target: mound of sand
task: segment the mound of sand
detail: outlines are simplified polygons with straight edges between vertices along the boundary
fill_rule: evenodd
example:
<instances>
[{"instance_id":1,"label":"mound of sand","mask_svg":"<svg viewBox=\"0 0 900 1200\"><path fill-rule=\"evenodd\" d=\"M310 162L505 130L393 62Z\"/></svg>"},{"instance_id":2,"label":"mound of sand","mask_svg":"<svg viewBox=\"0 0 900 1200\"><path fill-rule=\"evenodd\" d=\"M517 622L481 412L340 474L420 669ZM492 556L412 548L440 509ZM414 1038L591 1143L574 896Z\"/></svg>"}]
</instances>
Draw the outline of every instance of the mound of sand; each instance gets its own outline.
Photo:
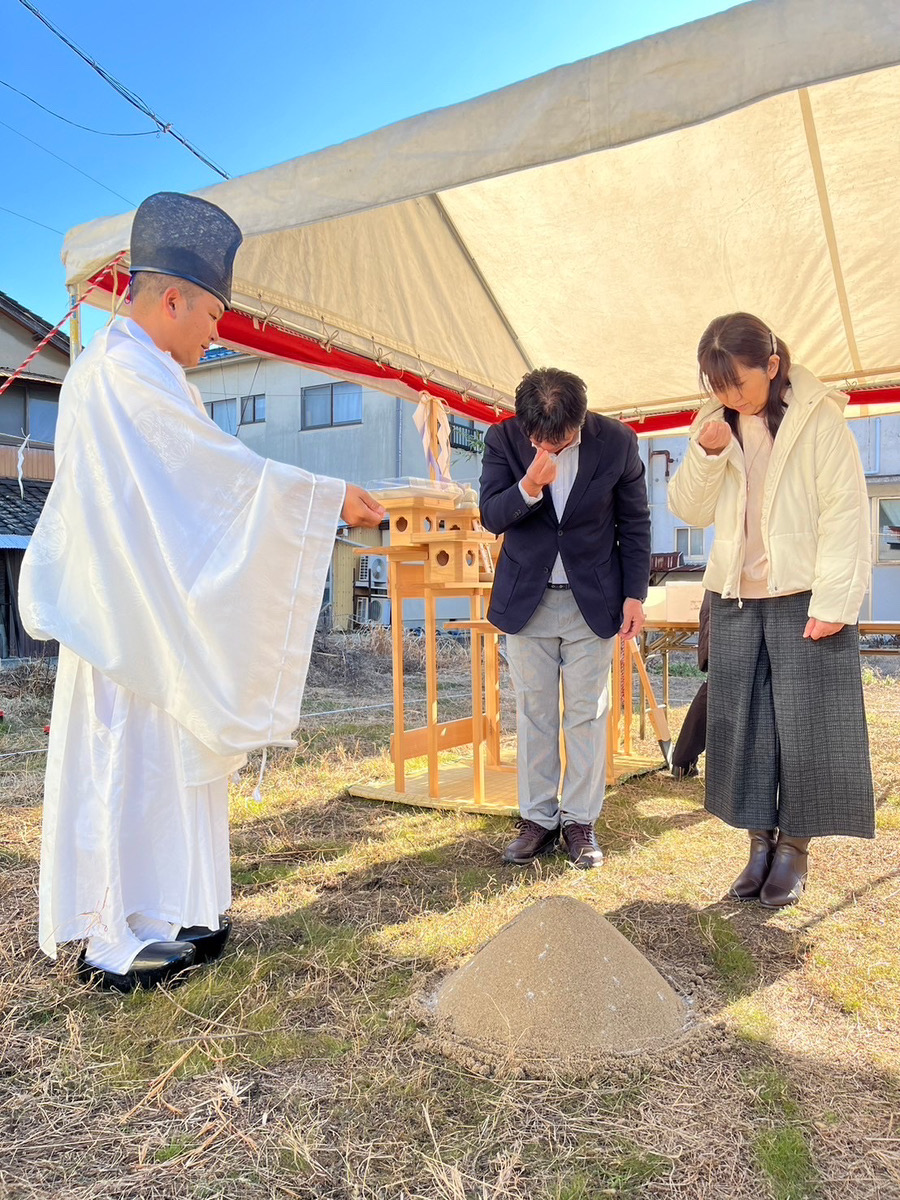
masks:
<instances>
[{"instance_id":1,"label":"mound of sand","mask_svg":"<svg viewBox=\"0 0 900 1200\"><path fill-rule=\"evenodd\" d=\"M685 1034L689 1016L686 1004L641 953L610 923L585 902L567 897L550 897L525 910L440 985L427 1004L445 1035L518 1059L535 1058L565 1060L636 1054L671 1044Z\"/></svg>"}]
</instances>

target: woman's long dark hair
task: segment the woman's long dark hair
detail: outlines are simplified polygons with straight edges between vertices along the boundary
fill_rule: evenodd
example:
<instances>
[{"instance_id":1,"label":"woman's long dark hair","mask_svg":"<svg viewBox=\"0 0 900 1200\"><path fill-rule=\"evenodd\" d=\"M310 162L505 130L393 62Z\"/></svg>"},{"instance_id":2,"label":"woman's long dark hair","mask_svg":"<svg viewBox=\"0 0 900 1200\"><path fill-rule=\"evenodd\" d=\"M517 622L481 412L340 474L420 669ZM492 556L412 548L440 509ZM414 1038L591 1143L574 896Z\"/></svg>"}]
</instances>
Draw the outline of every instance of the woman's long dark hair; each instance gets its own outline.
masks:
<instances>
[{"instance_id":1,"label":"woman's long dark hair","mask_svg":"<svg viewBox=\"0 0 900 1200\"><path fill-rule=\"evenodd\" d=\"M777 433L786 409L784 396L789 386L790 352L785 343L774 335L767 324L752 314L740 312L714 318L703 334L697 347L701 386L711 394L739 387L738 366L768 370L769 360L774 352L780 357L779 368L774 378L770 380L767 404L761 413L773 438ZM724 418L739 441L739 412L725 407Z\"/></svg>"}]
</instances>

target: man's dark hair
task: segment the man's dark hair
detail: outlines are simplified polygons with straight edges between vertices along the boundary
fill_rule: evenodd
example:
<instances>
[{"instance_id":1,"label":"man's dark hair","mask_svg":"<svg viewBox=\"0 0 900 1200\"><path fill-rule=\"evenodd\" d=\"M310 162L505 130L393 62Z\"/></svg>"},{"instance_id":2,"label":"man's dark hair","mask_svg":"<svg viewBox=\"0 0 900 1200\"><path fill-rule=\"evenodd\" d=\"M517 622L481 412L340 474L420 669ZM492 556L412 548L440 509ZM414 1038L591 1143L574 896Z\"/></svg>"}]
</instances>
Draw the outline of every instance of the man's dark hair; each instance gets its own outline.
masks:
<instances>
[{"instance_id":1,"label":"man's dark hair","mask_svg":"<svg viewBox=\"0 0 900 1200\"><path fill-rule=\"evenodd\" d=\"M572 373L554 368L538 368L525 375L517 387L515 395L515 409L525 435L537 442L561 443L583 425L587 409L587 391L584 381Z\"/></svg>"}]
</instances>

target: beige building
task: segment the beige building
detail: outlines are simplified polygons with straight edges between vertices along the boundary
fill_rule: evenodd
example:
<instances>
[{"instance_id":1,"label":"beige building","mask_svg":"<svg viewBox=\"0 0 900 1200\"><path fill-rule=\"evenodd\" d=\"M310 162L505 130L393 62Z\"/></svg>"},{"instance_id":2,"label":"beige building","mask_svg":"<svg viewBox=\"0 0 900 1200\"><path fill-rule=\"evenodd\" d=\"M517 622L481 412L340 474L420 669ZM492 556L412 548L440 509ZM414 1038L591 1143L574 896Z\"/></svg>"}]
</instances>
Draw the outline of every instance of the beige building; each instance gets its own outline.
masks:
<instances>
[{"instance_id":1,"label":"beige building","mask_svg":"<svg viewBox=\"0 0 900 1200\"><path fill-rule=\"evenodd\" d=\"M0 659L57 653L55 643L35 643L24 631L18 613L17 596L19 572L24 553L41 512L54 475L53 448L60 387L69 363L69 340L58 332L0 397ZM0 387L4 384L49 332L52 326L0 291ZM29 444L22 457L21 488L19 482L19 451L27 434Z\"/></svg>"}]
</instances>

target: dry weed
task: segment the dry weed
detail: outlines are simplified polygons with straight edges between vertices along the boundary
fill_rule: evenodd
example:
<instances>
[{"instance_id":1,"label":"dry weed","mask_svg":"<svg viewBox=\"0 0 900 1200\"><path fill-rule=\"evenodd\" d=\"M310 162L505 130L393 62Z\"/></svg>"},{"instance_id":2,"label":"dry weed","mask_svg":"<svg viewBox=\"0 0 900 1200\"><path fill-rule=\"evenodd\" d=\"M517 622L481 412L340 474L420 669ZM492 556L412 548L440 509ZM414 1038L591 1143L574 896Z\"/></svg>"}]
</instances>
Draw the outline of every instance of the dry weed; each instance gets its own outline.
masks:
<instances>
[{"instance_id":1,"label":"dry weed","mask_svg":"<svg viewBox=\"0 0 900 1200\"><path fill-rule=\"evenodd\" d=\"M349 801L344 789L351 779L386 773L387 719L368 714L303 723L298 749L277 755L258 809L248 802L252 765L233 791L234 945L217 968L200 970L177 992L116 998L77 986L70 951L53 967L35 949L40 767L7 769L0 813L0 1194L13 1200L185 1199L424 1200L575 1200L611 1196L658 1200L757 1200L761 1196L826 1200L887 1200L900 1194L898 968L896 950L900 925L900 716L896 685L879 679L866 685L879 807L879 836L874 844L829 839L815 853L810 889L801 907L780 914L727 904L722 895L743 854L743 840L702 811L702 780L679 784L658 774L611 791L601 832L608 858L603 872L573 872L562 859L547 859L535 873L503 870L497 853L510 831L507 821ZM487 1079L428 1049L408 1006L430 972L457 963L536 896L578 895L607 915L677 987L689 984L719 1037L679 1060L642 1062L608 1077L531 1079L521 1069ZM2 676L0 705L22 723L5 734L17 749L41 742L49 698L11 692ZM307 697L320 711L390 698L390 673L371 671L365 690L313 683Z\"/></svg>"}]
</instances>

